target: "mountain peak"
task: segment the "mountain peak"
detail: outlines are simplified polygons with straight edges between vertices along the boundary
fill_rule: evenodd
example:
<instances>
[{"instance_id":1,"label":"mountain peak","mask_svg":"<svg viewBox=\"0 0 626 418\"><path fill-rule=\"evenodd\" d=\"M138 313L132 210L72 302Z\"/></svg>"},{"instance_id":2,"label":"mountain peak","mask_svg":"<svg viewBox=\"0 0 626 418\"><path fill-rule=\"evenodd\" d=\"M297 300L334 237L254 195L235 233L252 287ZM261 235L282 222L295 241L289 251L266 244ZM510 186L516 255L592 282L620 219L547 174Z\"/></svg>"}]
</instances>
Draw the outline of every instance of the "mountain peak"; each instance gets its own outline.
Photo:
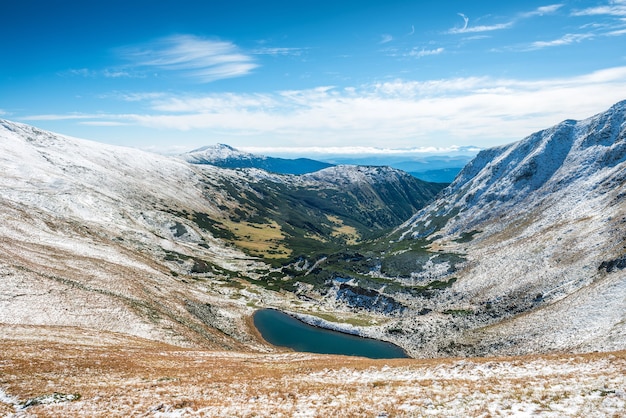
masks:
<instances>
[{"instance_id":1,"label":"mountain peak","mask_svg":"<svg viewBox=\"0 0 626 418\"><path fill-rule=\"evenodd\" d=\"M247 160L255 158L258 159L264 159L264 156L258 156L241 151L227 144L218 143L218 144L206 146L196 149L182 155L183 159L191 163L198 164L211 164L219 161L236 159Z\"/></svg>"},{"instance_id":2,"label":"mountain peak","mask_svg":"<svg viewBox=\"0 0 626 418\"><path fill-rule=\"evenodd\" d=\"M302 174L312 172L332 166L332 164L322 162L304 158L294 160L288 159L269 157L240 151L235 148L225 144L218 143L212 146L206 146L181 155L180 157L192 164L206 164L218 166L224 168L256 168L275 173L284 174Z\"/></svg>"}]
</instances>

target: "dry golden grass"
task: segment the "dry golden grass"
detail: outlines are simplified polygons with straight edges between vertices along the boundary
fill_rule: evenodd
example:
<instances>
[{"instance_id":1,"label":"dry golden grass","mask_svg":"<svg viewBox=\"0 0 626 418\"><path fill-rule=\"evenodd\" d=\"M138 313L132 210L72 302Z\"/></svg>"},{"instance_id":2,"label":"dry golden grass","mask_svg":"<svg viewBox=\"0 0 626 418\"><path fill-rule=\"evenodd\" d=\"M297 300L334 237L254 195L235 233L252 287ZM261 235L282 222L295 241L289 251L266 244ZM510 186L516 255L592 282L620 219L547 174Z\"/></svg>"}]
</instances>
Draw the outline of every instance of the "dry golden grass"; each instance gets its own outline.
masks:
<instances>
[{"instance_id":1,"label":"dry golden grass","mask_svg":"<svg viewBox=\"0 0 626 418\"><path fill-rule=\"evenodd\" d=\"M245 222L239 222L225 221L224 224L228 229L236 235L235 244L239 247L245 249L258 256L263 256L267 258L281 258L288 257L292 251L281 243L285 238L282 232L280 225L274 221L267 224L256 224Z\"/></svg>"},{"instance_id":2,"label":"dry golden grass","mask_svg":"<svg viewBox=\"0 0 626 418\"><path fill-rule=\"evenodd\" d=\"M417 360L377 360L296 353L260 354L191 350L118 334L96 332L73 328L55 328L0 325L0 413L4 415L51 417L204 416L456 416L482 417L521 414L544 416L624 416L626 401L626 352L504 358ZM24 407L24 403L36 399L43 403ZM68 395L80 396L79 400L68 400ZM50 400L56 392L56 403Z\"/></svg>"},{"instance_id":3,"label":"dry golden grass","mask_svg":"<svg viewBox=\"0 0 626 418\"><path fill-rule=\"evenodd\" d=\"M360 241L361 237L358 232L354 227L344 224L343 220L335 216L326 215L326 217L329 221L333 223L333 232L330 234L334 237L343 239L348 245L355 245Z\"/></svg>"}]
</instances>

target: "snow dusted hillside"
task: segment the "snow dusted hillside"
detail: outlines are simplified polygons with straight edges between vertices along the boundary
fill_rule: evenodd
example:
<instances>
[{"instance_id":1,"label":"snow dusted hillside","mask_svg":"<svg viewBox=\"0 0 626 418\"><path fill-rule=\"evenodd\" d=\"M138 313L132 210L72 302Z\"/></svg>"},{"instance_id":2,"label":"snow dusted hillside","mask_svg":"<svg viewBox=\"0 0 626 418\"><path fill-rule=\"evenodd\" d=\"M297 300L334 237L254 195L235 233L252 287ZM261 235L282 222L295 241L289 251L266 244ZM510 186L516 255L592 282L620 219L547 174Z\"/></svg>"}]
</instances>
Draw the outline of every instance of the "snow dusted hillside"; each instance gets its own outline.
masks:
<instances>
[{"instance_id":1,"label":"snow dusted hillside","mask_svg":"<svg viewBox=\"0 0 626 418\"><path fill-rule=\"evenodd\" d=\"M462 170L436 207L436 216L445 216L458 211L465 214L457 220L448 224L447 231L452 233L456 229L469 227L487 217L497 216L514 208L524 201L541 201L547 197L554 197L561 201L567 196L575 201L587 195L601 183L610 182L599 193L621 186L619 180L624 168L622 164L626 157L626 142L624 138L624 121L626 101L617 104L605 113L580 122L568 120L547 130L538 132L519 142L505 146L483 151ZM419 224L422 214L415 216L414 223ZM432 207L423 212L433 213ZM615 179L618 183L611 183L610 179Z\"/></svg>"},{"instance_id":2,"label":"snow dusted hillside","mask_svg":"<svg viewBox=\"0 0 626 418\"><path fill-rule=\"evenodd\" d=\"M230 246L192 221L191 214L200 213L207 217L219 217L231 202L221 190L207 187L225 177L236 179L238 174L213 167L199 168L177 159L48 133L26 125L0 120L0 282L0 322L14 324L51 325L67 325L120 332L185 345L220 347L233 347L239 344L254 345L253 340L242 331L232 331L235 341L202 319L198 306L211 313L215 322L232 312L246 312L247 308L229 303L201 279L191 283L177 273L204 268L204 276L218 279L233 270L244 273L263 265ZM246 327L235 316L230 327Z\"/></svg>"},{"instance_id":3,"label":"snow dusted hillside","mask_svg":"<svg viewBox=\"0 0 626 418\"><path fill-rule=\"evenodd\" d=\"M332 183L343 186L354 184L365 183L373 184L377 182L388 181L389 178L394 178L395 181L409 176L406 172L389 167L381 166L341 165L327 168L313 173L304 175L303 179L312 179L321 182Z\"/></svg>"},{"instance_id":4,"label":"snow dusted hillside","mask_svg":"<svg viewBox=\"0 0 626 418\"><path fill-rule=\"evenodd\" d=\"M432 241L431 248L463 254L468 259L451 290L458 297L453 309L474 313L467 318L468 331L460 332L453 339L457 352L480 353L523 353L558 350L609 350L626 348L626 197L626 101L617 104L603 113L582 121L568 121L532 135L517 143L480 152L465 168L435 202L423 209L399 230L405 239L428 239Z\"/></svg>"},{"instance_id":5,"label":"snow dusted hillside","mask_svg":"<svg viewBox=\"0 0 626 418\"><path fill-rule=\"evenodd\" d=\"M206 146L181 155L179 156L184 160L193 164L207 164L225 168L256 168L275 173L299 175L312 172L332 166L332 164L322 162L306 158L288 159L256 155L238 150L228 145L221 144L210 146Z\"/></svg>"},{"instance_id":6,"label":"snow dusted hillside","mask_svg":"<svg viewBox=\"0 0 626 418\"><path fill-rule=\"evenodd\" d=\"M218 144L211 146L205 146L191 151L187 153L183 154L183 158L190 163L199 164L214 164L226 160L265 160L268 158L264 156L259 156L238 150L226 144Z\"/></svg>"},{"instance_id":7,"label":"snow dusted hillside","mask_svg":"<svg viewBox=\"0 0 626 418\"><path fill-rule=\"evenodd\" d=\"M439 185L429 186L397 170L368 169L355 178L346 167L338 185L331 177L311 177L273 174L259 169L230 170L208 165L191 164L179 159L52 134L27 125L1 120L0 129L0 323L67 326L120 332L177 344L232 349L268 349L253 333L246 321L256 306L297 307L306 313L312 303L302 304L294 294L276 292L293 286L295 279L269 264L272 260L318 249L342 248L361 239L361 234L370 234L397 225L439 191Z\"/></svg>"},{"instance_id":8,"label":"snow dusted hillside","mask_svg":"<svg viewBox=\"0 0 626 418\"><path fill-rule=\"evenodd\" d=\"M624 350L626 346L626 101L584 121L567 121L510 145L482 151L436 199L388 237L376 240L366 235L398 223L396 217L412 213L440 190L391 168L339 166L300 176L274 174L256 168L230 170L52 134L21 124L0 120L0 323L34 325L65 325L124 333L183 345L242 350L272 350L256 337L247 319L256 307L276 307L325 326L397 342L413 356L478 355L565 351Z\"/></svg>"}]
</instances>

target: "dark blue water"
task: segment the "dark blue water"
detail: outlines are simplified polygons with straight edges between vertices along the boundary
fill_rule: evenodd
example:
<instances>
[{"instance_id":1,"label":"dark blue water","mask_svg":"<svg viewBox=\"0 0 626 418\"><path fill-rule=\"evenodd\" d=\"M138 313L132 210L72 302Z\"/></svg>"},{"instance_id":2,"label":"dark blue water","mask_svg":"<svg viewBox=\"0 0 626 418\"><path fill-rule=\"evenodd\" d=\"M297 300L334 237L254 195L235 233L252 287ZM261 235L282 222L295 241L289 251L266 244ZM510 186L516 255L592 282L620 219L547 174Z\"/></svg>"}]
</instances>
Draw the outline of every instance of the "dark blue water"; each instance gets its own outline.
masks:
<instances>
[{"instance_id":1,"label":"dark blue water","mask_svg":"<svg viewBox=\"0 0 626 418\"><path fill-rule=\"evenodd\" d=\"M390 358L408 358L407 354L399 347L390 343L343 333L312 326L307 324L279 311L271 309L265 309L256 311L253 317L254 324L265 340L273 345L290 348L296 351L326 354L336 354L354 356L359 356L377 359Z\"/></svg>"}]
</instances>

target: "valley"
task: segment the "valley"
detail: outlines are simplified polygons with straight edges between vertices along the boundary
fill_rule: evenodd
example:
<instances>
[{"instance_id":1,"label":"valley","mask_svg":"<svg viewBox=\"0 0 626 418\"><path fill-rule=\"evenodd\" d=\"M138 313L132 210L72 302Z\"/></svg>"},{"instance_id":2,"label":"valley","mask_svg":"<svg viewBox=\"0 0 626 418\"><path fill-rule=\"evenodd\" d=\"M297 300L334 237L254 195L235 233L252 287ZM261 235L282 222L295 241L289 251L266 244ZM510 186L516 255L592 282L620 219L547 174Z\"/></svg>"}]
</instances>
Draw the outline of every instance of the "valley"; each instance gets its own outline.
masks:
<instances>
[{"instance_id":1,"label":"valley","mask_svg":"<svg viewBox=\"0 0 626 418\"><path fill-rule=\"evenodd\" d=\"M624 350L626 346L626 199L626 102L620 102L605 112L581 121L566 121L509 145L481 151L449 185L424 182L400 170L375 166L335 166L302 175L276 174L257 168L225 168L62 136L10 121L0 121L0 282L0 318L3 353L0 407L17 414L34 409L53 415L108 408L124 387L135 387L138 395L154 399L162 383L181 398L148 406L129 394L118 415L150 410L149 414L229 413L227 404L262 399L269 409L251 406L250 413L292 415L297 411L350 409L355 415L424 413L431 405L410 403L417 396L440 397L433 407L443 415L455 409L450 390L438 392L433 382L444 382L467 396L465 406L475 404L479 415L487 401L532 413L551 409L584 412L598 407L610 414L624 409ZM265 342L253 325L253 313L266 308L277 309L312 325L394 343L416 360L366 360L292 353ZM294 383L293 393L233 390L223 405L203 391L185 397L197 375L185 374L177 363L209 368L222 364L230 370L223 387L240 387L245 366L254 363L261 379ZM550 386L565 377L566 385L549 401L519 390L529 369ZM362 390L382 393L358 409L352 400L326 402L320 388L329 385L359 396ZM107 397L97 399L90 370L108 372ZM488 375L477 387L462 386L479 370ZM536 371L544 367L571 367L569 376ZM428 378L428 388L418 388L416 382L440 368L446 373ZM501 379L490 374L485 365L506 368ZM87 352L94 354L74 369L70 363ZM108 359L125 355L131 360L123 367ZM20 356L28 356L40 369L26 368ZM352 376L366 386L339 384ZM70 367L72 379L64 383L61 370ZM50 383L43 392L36 388L45 375ZM60 393L49 402L36 397ZM40 402L25 409L28 399ZM311 370L318 380L306 378Z\"/></svg>"}]
</instances>

